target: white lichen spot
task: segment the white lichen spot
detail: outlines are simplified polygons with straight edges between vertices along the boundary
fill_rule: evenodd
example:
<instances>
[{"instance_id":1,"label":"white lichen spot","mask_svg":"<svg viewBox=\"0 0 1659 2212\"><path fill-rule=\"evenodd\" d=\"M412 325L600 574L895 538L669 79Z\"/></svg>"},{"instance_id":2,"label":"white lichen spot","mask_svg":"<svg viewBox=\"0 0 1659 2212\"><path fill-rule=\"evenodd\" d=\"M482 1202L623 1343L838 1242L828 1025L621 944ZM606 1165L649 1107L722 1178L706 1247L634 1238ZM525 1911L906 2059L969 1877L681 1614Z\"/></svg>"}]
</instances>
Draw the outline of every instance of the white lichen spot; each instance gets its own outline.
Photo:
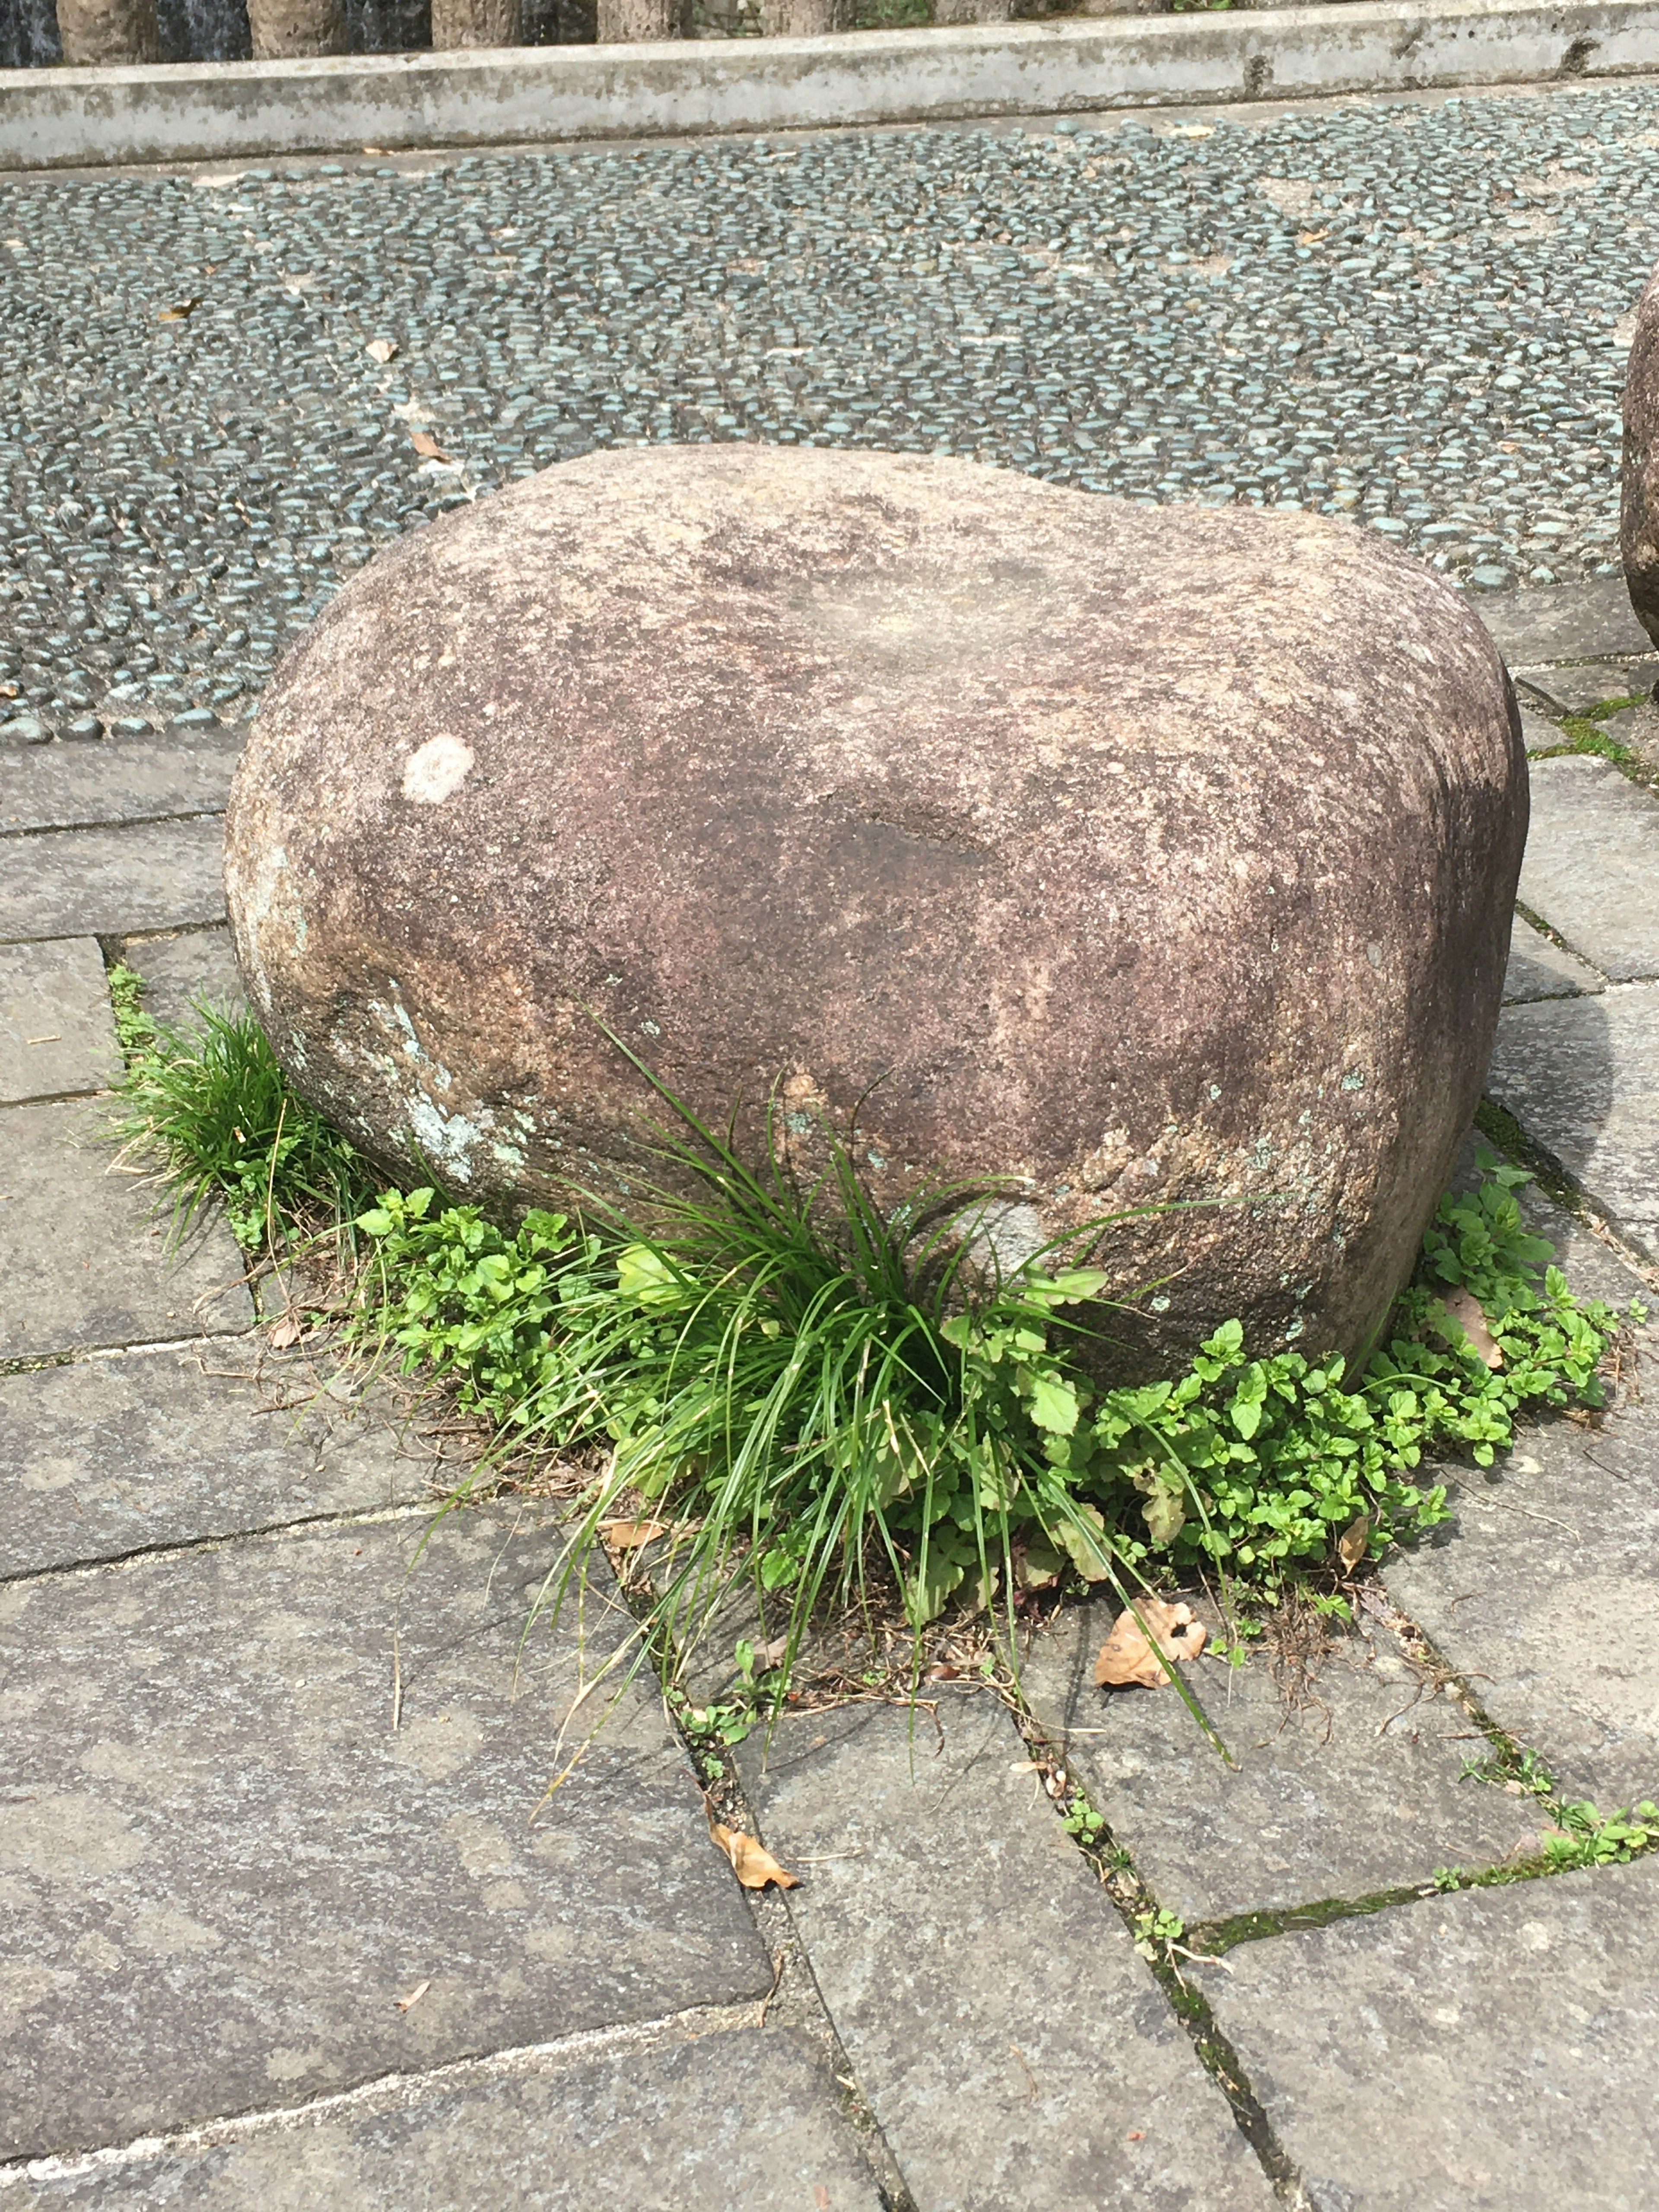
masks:
<instances>
[{"instance_id":1,"label":"white lichen spot","mask_svg":"<svg viewBox=\"0 0 1659 2212\"><path fill-rule=\"evenodd\" d=\"M430 1098L420 1094L409 1102L409 1121L415 1145L436 1166L443 1167L458 1182L465 1183L472 1180L471 1154L483 1138L481 1130L464 1115L447 1115Z\"/></svg>"},{"instance_id":2,"label":"white lichen spot","mask_svg":"<svg viewBox=\"0 0 1659 2212\"><path fill-rule=\"evenodd\" d=\"M445 801L460 787L476 763L473 750L463 739L444 733L430 739L414 751L405 763L401 787L404 797L412 801L433 805Z\"/></svg>"}]
</instances>

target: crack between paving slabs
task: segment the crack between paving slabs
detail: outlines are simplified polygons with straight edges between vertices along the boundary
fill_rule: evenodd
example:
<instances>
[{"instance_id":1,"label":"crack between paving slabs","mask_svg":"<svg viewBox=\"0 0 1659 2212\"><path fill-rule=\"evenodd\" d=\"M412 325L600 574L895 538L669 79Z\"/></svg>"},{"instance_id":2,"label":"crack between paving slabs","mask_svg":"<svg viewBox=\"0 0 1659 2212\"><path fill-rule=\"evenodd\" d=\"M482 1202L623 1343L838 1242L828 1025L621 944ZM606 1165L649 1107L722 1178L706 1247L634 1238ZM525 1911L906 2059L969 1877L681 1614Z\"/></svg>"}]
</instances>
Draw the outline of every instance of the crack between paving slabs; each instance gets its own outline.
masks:
<instances>
[{"instance_id":1,"label":"crack between paving slabs","mask_svg":"<svg viewBox=\"0 0 1659 2212\"><path fill-rule=\"evenodd\" d=\"M125 814L116 817L96 817L85 820L0 828L0 838L17 842L59 836L70 836L168 823L223 818L226 809L222 805L139 814ZM41 940L19 939L8 942L27 942Z\"/></svg>"},{"instance_id":2,"label":"crack between paving slabs","mask_svg":"<svg viewBox=\"0 0 1659 2212\"><path fill-rule=\"evenodd\" d=\"M739 2005L693 2008L643 2022L586 2030L555 2040L465 2056L427 2070L391 2072L292 2106L270 2107L210 2118L183 2130L82 2152L0 2162L0 2189L76 2177L301 2126L315 2118L413 2101L430 2090L478 2083L533 2071L551 2063L622 2051L665 2048L703 2036L757 2026L753 2002Z\"/></svg>"},{"instance_id":3,"label":"crack between paving slabs","mask_svg":"<svg viewBox=\"0 0 1659 2212\"><path fill-rule=\"evenodd\" d=\"M804 2030L818 2046L836 2089L836 2104L853 2130L884 2212L918 2212L914 2197L833 2020L785 1897L769 1889L742 1891L774 1966L773 1987L757 2008L757 2025L764 2026L769 2014L781 2010L787 2023ZM659 1687L665 1719L683 1747L690 1771L702 1793L710 1820L717 1816L760 1841L762 1832L728 1747L696 1736L686 1725L668 1693L655 1656L648 1661ZM643 1584L617 1577L617 1597L637 1620L649 1613L648 1592Z\"/></svg>"},{"instance_id":4,"label":"crack between paving slabs","mask_svg":"<svg viewBox=\"0 0 1659 2212\"><path fill-rule=\"evenodd\" d=\"M1530 1136L1515 1115L1485 1096L1476 1109L1474 1129L1504 1157L1528 1171L1540 1188L1635 1274L1650 1290L1659 1294L1659 1267L1631 1243L1616 1224L1601 1212L1557 1158ZM1647 988L1641 984L1624 988Z\"/></svg>"},{"instance_id":5,"label":"crack between paving slabs","mask_svg":"<svg viewBox=\"0 0 1659 2212\"><path fill-rule=\"evenodd\" d=\"M276 1543L330 1528L361 1528L434 1516L431 1503L422 1502L405 1505L373 1507L356 1511L323 1513L254 1528L222 1531L210 1535L153 1545L96 1559L61 1563L0 1576L0 1587L16 1587L73 1577L87 1577L222 1550L242 1543Z\"/></svg>"},{"instance_id":6,"label":"crack between paving slabs","mask_svg":"<svg viewBox=\"0 0 1659 2212\"><path fill-rule=\"evenodd\" d=\"M1023 1700L1010 1699L1010 1709L1020 1735L1042 1778L1044 1796L1135 1942L1135 1948L1192 2045L1199 2063L1226 2100L1235 2121L1280 2201L1300 2212L1309 2203L1301 2174L1281 2142L1235 2048L1218 2026L1204 1995L1184 1978L1169 1946L1139 1938L1136 1923L1160 1911L1159 1900L1103 1815L1069 1771L1065 1759ZM1066 1816L1089 1815L1092 1830L1086 1834ZM1200 1954L1196 1933L1188 1956Z\"/></svg>"}]
</instances>

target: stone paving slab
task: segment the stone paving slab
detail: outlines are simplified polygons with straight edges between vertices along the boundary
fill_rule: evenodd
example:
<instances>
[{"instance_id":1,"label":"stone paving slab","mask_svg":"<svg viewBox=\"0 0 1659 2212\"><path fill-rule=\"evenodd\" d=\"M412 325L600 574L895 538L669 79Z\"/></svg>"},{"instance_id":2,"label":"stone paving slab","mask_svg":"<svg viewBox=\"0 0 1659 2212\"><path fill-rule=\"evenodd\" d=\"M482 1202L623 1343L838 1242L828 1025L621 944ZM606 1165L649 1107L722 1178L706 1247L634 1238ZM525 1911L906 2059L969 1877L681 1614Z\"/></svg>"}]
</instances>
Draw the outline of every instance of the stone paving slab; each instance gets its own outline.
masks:
<instances>
[{"instance_id":1,"label":"stone paving slab","mask_svg":"<svg viewBox=\"0 0 1659 2212\"><path fill-rule=\"evenodd\" d=\"M1632 1404L1614 1412L1597 1431L1561 1419L1521 1431L1516 1448L1490 1473L1462 1464L1435 1471L1452 1482L1456 1528L1393 1559L1382 1571L1389 1595L1434 1641L1501 1725L1540 1754L1571 1795L1592 1797L1605 1813L1659 1795L1659 1407Z\"/></svg>"},{"instance_id":2,"label":"stone paving slab","mask_svg":"<svg viewBox=\"0 0 1659 2212\"><path fill-rule=\"evenodd\" d=\"M187 742L112 739L91 745L47 745L0 750L0 832L64 830L92 823L118 823L223 810L245 734L240 728Z\"/></svg>"},{"instance_id":3,"label":"stone paving slab","mask_svg":"<svg viewBox=\"0 0 1659 2212\"><path fill-rule=\"evenodd\" d=\"M1437 1698L1380 1624L1369 1620L1310 1670L1304 1687L1256 1651L1242 1668L1205 1659L1188 1670L1188 1683L1237 1763L1231 1771L1205 1739L1172 1688L1103 1691L1092 1684L1093 1662L1119 1608L1106 1601L1068 1609L1031 1647L1023 1683L1034 1712L1157 1896L1190 1923L1426 1882L1438 1865L1498 1863L1537 1829L1536 1815L1498 1791L1460 1779L1471 1745L1469 1718L1451 1699Z\"/></svg>"},{"instance_id":4,"label":"stone paving slab","mask_svg":"<svg viewBox=\"0 0 1659 2212\"><path fill-rule=\"evenodd\" d=\"M1593 756L1534 762L1532 768L1532 817L1519 885L1520 901L1557 930L1570 945L1613 981L1630 981L1659 976L1659 799L1634 785L1611 763Z\"/></svg>"},{"instance_id":5,"label":"stone paving slab","mask_svg":"<svg viewBox=\"0 0 1659 2212\"><path fill-rule=\"evenodd\" d=\"M1659 678L1659 656L1650 652L1639 659L1598 661L1512 670L1517 687L1534 693L1548 707L1564 714L1582 714L1603 702L1651 693Z\"/></svg>"},{"instance_id":6,"label":"stone paving slab","mask_svg":"<svg viewBox=\"0 0 1659 2212\"><path fill-rule=\"evenodd\" d=\"M330 1397L302 1361L269 1356L259 1364L255 1338L198 1350L161 1349L88 1358L0 1378L0 1578L125 1555L143 1549L276 1527L322 1516L416 1504L428 1498L430 1465L402 1450L390 1407L351 1408Z\"/></svg>"},{"instance_id":7,"label":"stone paving slab","mask_svg":"<svg viewBox=\"0 0 1659 2212\"><path fill-rule=\"evenodd\" d=\"M1659 1862L1648 1861L1436 1899L1232 1949L1225 1970L1192 1968L1288 2154L1301 2171L1315 2212L1634 2212L1651 2203L1659 2154Z\"/></svg>"},{"instance_id":8,"label":"stone paving slab","mask_svg":"<svg viewBox=\"0 0 1659 2212\"><path fill-rule=\"evenodd\" d=\"M246 1005L228 926L223 924L165 937L127 939L121 949L122 960L143 975L148 987L143 1001L144 1010L157 1019L175 1025L188 1019L193 1000L199 999L221 1010L240 1011Z\"/></svg>"},{"instance_id":9,"label":"stone paving slab","mask_svg":"<svg viewBox=\"0 0 1659 2212\"><path fill-rule=\"evenodd\" d=\"M154 1212L158 1193L144 1177L109 1168L114 1155L101 1130L101 1109L94 1101L0 1108L0 1277L7 1293L0 1302L0 1359L40 1358L79 1349L155 1342L243 1329L252 1318L243 1257L218 1215L206 1215L176 1249L170 1249L167 1214Z\"/></svg>"},{"instance_id":10,"label":"stone paving slab","mask_svg":"<svg viewBox=\"0 0 1659 2212\"><path fill-rule=\"evenodd\" d=\"M211 817L0 839L0 942L77 935L118 936L221 921L224 915L222 817Z\"/></svg>"},{"instance_id":11,"label":"stone paving slab","mask_svg":"<svg viewBox=\"0 0 1659 2212\"><path fill-rule=\"evenodd\" d=\"M1605 979L1585 963L1553 942L1518 915L1512 927L1503 994L1504 1004L1529 1003L1548 999L1599 994L1605 988Z\"/></svg>"},{"instance_id":12,"label":"stone paving slab","mask_svg":"<svg viewBox=\"0 0 1659 2212\"><path fill-rule=\"evenodd\" d=\"M1621 574L1571 585L1483 594L1474 604L1477 611L1510 668L1532 670L1546 663L1650 654L1654 646L1633 613Z\"/></svg>"},{"instance_id":13,"label":"stone paving slab","mask_svg":"<svg viewBox=\"0 0 1659 2212\"><path fill-rule=\"evenodd\" d=\"M880 2212L881 2201L823 2064L799 2030L733 2029L645 2049L634 2043L571 2058L485 2070L351 2109L329 2111L257 2136L25 2185L7 2203L19 2212L240 2212L308 2206L348 2212Z\"/></svg>"},{"instance_id":14,"label":"stone paving slab","mask_svg":"<svg viewBox=\"0 0 1659 2212\"><path fill-rule=\"evenodd\" d=\"M94 939L83 938L0 947L0 1105L96 1091L113 1082L122 1072L102 956Z\"/></svg>"},{"instance_id":15,"label":"stone paving slab","mask_svg":"<svg viewBox=\"0 0 1659 2212\"><path fill-rule=\"evenodd\" d=\"M75 2150L307 2099L385 2075L766 1994L772 1966L738 1887L704 1832L697 1788L655 1697L631 1691L550 1803L557 1720L577 1686L576 1626L520 1637L555 1539L479 1512L449 1517L414 1565L425 1516L192 1551L0 1589L0 1736L9 1750L0 1814L0 1977L9 1997L0 2014L0 2150L13 2156ZM626 1622L594 1592L587 1607L588 1659L608 1651Z\"/></svg>"},{"instance_id":16,"label":"stone paving slab","mask_svg":"<svg viewBox=\"0 0 1659 2212\"><path fill-rule=\"evenodd\" d=\"M939 1702L940 1736L927 1711L876 1704L783 1721L765 1761L752 1740L739 1756L768 1848L803 1876L788 1903L829 2013L921 2212L1078 2212L1078 2208L1204 2207L1204 2212L1267 2211L1274 2201L1260 2168L1097 1881L1034 1783L1019 1737L999 1705L946 1693Z\"/></svg>"},{"instance_id":17,"label":"stone paving slab","mask_svg":"<svg viewBox=\"0 0 1659 2212\"><path fill-rule=\"evenodd\" d=\"M1647 984L1610 989L1599 995L1504 1008L1486 1083L1487 1097L1518 1121L1528 1137L1559 1163L1595 1206L1639 1251L1659 1259L1659 988Z\"/></svg>"},{"instance_id":18,"label":"stone paving slab","mask_svg":"<svg viewBox=\"0 0 1659 2212\"><path fill-rule=\"evenodd\" d=\"M1524 693L1520 701L1522 744L1528 755L1556 750L1565 742L1564 732L1557 722L1552 720L1537 707L1529 703Z\"/></svg>"}]
</instances>

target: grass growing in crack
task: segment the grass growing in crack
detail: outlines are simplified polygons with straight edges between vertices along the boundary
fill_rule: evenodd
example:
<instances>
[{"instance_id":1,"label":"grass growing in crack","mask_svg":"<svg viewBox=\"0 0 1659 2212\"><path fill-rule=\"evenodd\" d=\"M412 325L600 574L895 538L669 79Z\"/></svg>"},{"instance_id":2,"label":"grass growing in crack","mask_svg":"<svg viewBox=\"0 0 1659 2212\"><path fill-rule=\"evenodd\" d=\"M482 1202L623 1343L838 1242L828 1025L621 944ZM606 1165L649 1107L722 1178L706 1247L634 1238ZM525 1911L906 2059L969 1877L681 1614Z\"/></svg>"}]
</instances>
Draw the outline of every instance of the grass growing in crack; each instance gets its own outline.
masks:
<instances>
[{"instance_id":1,"label":"grass growing in crack","mask_svg":"<svg viewBox=\"0 0 1659 2212\"><path fill-rule=\"evenodd\" d=\"M113 1133L133 1155L152 1157L171 1202L171 1235L182 1238L211 1202L219 1202L238 1243L248 1253L280 1252L319 1237L350 1236L349 1225L375 1188L370 1170L344 1138L290 1089L260 1028L250 1014L228 1014L198 1002L187 1024L161 1024L143 1010L143 980L118 965L109 975L118 1038L128 1063L118 1089Z\"/></svg>"}]
</instances>

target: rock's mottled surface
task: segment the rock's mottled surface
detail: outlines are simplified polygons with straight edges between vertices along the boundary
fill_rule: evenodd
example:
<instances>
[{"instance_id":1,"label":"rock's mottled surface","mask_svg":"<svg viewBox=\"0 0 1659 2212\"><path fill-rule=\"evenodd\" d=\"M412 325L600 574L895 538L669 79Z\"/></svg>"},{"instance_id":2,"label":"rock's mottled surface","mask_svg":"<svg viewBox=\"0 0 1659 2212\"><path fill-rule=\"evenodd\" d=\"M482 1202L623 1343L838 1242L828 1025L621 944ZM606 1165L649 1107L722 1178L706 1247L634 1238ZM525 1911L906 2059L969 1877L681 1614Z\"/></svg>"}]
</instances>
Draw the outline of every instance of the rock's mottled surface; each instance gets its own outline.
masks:
<instances>
[{"instance_id":1,"label":"rock's mottled surface","mask_svg":"<svg viewBox=\"0 0 1659 2212\"><path fill-rule=\"evenodd\" d=\"M1493 647L1468 609L1419 566L1337 521L1221 512L1152 513L951 460L736 448L596 456L566 465L404 544L331 607L269 690L232 794L227 877L241 965L276 1048L301 1089L377 1152L433 1165L465 1191L523 1199L638 1186L647 1088L599 1028L605 1023L706 1117L781 1086L789 1129L817 1108L844 1126L860 1097L860 1153L878 1195L894 1200L925 1176L1011 1178L1014 1249L1121 1209L1200 1201L1114 1243L1126 1287L1167 1279L1142 1322L1166 1354L1237 1310L1257 1341L1353 1346L1397 1289L1475 1103L1496 1015L1527 800L1514 702Z\"/></svg>"},{"instance_id":2,"label":"rock's mottled surface","mask_svg":"<svg viewBox=\"0 0 1659 2212\"><path fill-rule=\"evenodd\" d=\"M1621 551L1632 605L1647 633L1659 644L1659 271L1655 271L1638 303L1625 387L1623 474L1621 503Z\"/></svg>"}]
</instances>

